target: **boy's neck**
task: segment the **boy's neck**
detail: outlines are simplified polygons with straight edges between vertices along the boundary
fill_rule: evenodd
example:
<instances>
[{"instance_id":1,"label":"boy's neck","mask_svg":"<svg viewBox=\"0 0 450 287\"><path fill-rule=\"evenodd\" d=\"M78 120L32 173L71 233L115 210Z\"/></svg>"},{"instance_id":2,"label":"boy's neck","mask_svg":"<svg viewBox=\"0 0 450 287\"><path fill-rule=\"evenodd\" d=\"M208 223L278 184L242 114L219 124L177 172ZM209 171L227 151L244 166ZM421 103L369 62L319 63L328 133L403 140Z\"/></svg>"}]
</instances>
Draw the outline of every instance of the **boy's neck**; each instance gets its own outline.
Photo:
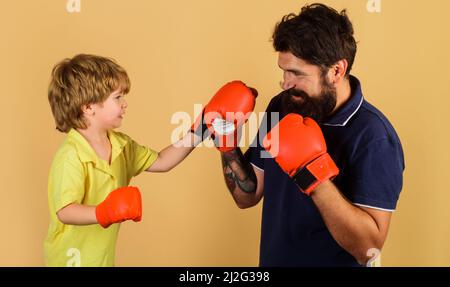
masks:
<instances>
[{"instance_id":1,"label":"boy's neck","mask_svg":"<svg viewBox=\"0 0 450 287\"><path fill-rule=\"evenodd\" d=\"M108 130L99 129L89 126L88 128L84 129L76 129L89 143L94 144L109 142L108 134Z\"/></svg>"}]
</instances>

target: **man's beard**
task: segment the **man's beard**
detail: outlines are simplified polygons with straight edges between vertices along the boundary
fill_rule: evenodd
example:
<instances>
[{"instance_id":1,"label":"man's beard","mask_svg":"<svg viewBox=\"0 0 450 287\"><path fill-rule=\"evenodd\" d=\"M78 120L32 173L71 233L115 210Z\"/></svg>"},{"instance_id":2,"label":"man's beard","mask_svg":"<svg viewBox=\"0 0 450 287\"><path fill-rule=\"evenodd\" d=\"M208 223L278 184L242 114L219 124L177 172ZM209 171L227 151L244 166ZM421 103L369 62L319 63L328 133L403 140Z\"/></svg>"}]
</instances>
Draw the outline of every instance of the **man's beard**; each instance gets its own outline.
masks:
<instances>
[{"instance_id":1,"label":"man's beard","mask_svg":"<svg viewBox=\"0 0 450 287\"><path fill-rule=\"evenodd\" d=\"M336 91L334 87L326 81L325 77L322 77L321 92L319 96L312 97L302 90L297 90L294 88L284 91L281 96L281 112L285 115L289 113L297 113L305 117L310 117L320 124L329 116L336 106ZM296 101L295 97L302 99L297 101Z\"/></svg>"}]
</instances>

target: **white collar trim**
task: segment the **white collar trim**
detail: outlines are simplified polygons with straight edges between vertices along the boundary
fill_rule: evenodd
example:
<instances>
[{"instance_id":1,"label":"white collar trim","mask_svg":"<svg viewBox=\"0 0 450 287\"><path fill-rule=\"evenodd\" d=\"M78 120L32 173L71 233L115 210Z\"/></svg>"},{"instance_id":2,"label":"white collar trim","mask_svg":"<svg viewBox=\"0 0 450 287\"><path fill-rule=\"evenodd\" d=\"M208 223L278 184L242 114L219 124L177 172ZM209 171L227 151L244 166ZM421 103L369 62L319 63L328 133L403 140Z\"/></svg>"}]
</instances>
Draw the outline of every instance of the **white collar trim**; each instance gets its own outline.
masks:
<instances>
[{"instance_id":1,"label":"white collar trim","mask_svg":"<svg viewBox=\"0 0 450 287\"><path fill-rule=\"evenodd\" d=\"M350 116L341 124L329 124L325 123L321 125L332 126L345 126L349 120L353 117L360 108L364 100L364 98L362 95L360 102L358 106Z\"/></svg>"}]
</instances>

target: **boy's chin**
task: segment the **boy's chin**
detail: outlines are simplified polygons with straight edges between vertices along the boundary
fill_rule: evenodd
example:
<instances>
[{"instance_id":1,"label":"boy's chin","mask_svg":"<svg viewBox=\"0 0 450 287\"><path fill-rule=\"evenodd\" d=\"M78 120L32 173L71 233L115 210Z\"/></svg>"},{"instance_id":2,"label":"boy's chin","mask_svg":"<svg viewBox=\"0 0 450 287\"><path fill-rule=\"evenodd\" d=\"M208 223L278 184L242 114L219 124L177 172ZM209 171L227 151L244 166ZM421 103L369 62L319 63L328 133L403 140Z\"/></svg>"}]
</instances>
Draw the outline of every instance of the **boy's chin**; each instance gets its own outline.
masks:
<instances>
[{"instance_id":1,"label":"boy's chin","mask_svg":"<svg viewBox=\"0 0 450 287\"><path fill-rule=\"evenodd\" d=\"M121 120L120 122L114 123L110 125L109 129L114 129L119 128L122 124Z\"/></svg>"}]
</instances>

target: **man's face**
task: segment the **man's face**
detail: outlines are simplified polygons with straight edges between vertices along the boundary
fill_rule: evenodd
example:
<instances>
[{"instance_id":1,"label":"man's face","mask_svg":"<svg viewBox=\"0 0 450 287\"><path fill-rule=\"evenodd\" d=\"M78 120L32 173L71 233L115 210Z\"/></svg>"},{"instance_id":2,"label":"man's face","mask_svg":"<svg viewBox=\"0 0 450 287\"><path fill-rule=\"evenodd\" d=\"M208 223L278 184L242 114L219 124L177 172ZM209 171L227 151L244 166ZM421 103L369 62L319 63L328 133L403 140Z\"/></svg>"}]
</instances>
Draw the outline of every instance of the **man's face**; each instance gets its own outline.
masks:
<instances>
[{"instance_id":1,"label":"man's face","mask_svg":"<svg viewBox=\"0 0 450 287\"><path fill-rule=\"evenodd\" d=\"M336 106L336 90L331 83L328 82L326 75L322 75L322 72L318 66L310 64L295 56L289 52L279 52L278 65L283 71L283 76L282 89L286 92L282 94L282 108L284 113L298 113L305 117L310 117L320 123L328 116L329 116Z\"/></svg>"}]
</instances>

